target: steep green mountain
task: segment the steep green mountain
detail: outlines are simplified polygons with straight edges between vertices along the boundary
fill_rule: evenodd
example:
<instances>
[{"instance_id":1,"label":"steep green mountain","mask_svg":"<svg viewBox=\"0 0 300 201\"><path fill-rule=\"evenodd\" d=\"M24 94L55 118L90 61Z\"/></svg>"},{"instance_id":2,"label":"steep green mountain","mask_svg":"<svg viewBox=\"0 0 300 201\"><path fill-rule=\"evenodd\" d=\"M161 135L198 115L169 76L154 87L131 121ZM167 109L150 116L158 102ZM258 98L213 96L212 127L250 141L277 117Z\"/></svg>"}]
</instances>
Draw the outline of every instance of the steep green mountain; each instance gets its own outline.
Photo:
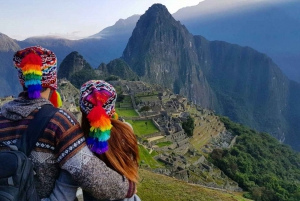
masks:
<instances>
[{"instance_id":1,"label":"steep green mountain","mask_svg":"<svg viewBox=\"0 0 300 201\"><path fill-rule=\"evenodd\" d=\"M275 139L268 134L264 133L259 133L246 127L232 122L227 118L222 117L221 119L225 124L227 130L238 136L236 139L236 144L230 149L215 149L210 155L212 161L227 175L234 180L238 182L241 187L251 193L248 197L257 200L262 200L269 201L273 200L284 201L298 201L300 198L300 154L293 151L290 147L281 144Z\"/></svg>"},{"instance_id":2,"label":"steep green mountain","mask_svg":"<svg viewBox=\"0 0 300 201\"><path fill-rule=\"evenodd\" d=\"M176 21L167 10L165 6L161 5L155 4L143 15L141 17L130 38L122 57L137 74L145 81L151 83L158 83L172 90L176 93L180 93L188 97L193 103L198 103L204 107L211 108L214 104L215 97L199 65L196 46L194 44L194 37L181 24Z\"/></svg>"},{"instance_id":3,"label":"steep green mountain","mask_svg":"<svg viewBox=\"0 0 300 201\"><path fill-rule=\"evenodd\" d=\"M70 80L70 81L76 88L80 88L82 84L91 79L99 79L100 77L96 74L95 74L94 70L79 53L75 51L76 52L72 52L68 55L66 57L62 62L59 68L58 73L58 78L62 79L63 78Z\"/></svg>"},{"instance_id":4,"label":"steep green mountain","mask_svg":"<svg viewBox=\"0 0 300 201\"><path fill-rule=\"evenodd\" d=\"M65 57L59 67L58 72L58 79L66 79L70 81L76 88L80 88L83 83L91 79L101 79L105 80L118 79L137 80L139 79L136 73L131 70L127 63L120 59L113 60L106 65L105 63L101 63L97 69L92 68L89 63L87 63L85 59L78 52L74 51Z\"/></svg>"},{"instance_id":5,"label":"steep green mountain","mask_svg":"<svg viewBox=\"0 0 300 201\"><path fill-rule=\"evenodd\" d=\"M234 121L242 123L258 130L270 133L281 141L291 145L295 149L300 150L300 146L298 142L300 138L298 121L300 117L299 107L296 103L299 99L300 88L299 84L292 82L286 77L272 60L264 54L260 53L249 47L243 47L219 41L208 41L204 37L191 35L187 29L172 17L164 5L155 4L142 15L135 28L124 52L122 57L136 73L140 76L141 80L152 83L160 84L188 97L191 101L204 107L213 109L218 113L229 117Z\"/></svg>"},{"instance_id":6,"label":"steep green mountain","mask_svg":"<svg viewBox=\"0 0 300 201\"><path fill-rule=\"evenodd\" d=\"M72 52L68 55L64 59L61 64L58 71L58 77L59 79L64 78L69 79L71 76L73 74L84 69L91 69L91 67L78 52L74 51L75 52Z\"/></svg>"}]
</instances>

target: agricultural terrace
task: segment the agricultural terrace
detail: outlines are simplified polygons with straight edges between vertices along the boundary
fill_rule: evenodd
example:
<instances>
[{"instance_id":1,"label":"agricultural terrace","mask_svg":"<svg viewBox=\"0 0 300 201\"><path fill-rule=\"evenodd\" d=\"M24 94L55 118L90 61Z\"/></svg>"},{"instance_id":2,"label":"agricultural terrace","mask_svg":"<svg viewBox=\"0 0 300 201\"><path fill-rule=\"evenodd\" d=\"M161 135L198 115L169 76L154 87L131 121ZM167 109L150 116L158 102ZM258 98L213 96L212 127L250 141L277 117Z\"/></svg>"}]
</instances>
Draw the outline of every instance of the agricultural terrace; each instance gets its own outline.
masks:
<instances>
[{"instance_id":1,"label":"agricultural terrace","mask_svg":"<svg viewBox=\"0 0 300 201\"><path fill-rule=\"evenodd\" d=\"M132 125L134 130L135 134L141 137L144 135L151 134L159 131L155 126L151 120L125 120L128 122Z\"/></svg>"},{"instance_id":2,"label":"agricultural terrace","mask_svg":"<svg viewBox=\"0 0 300 201\"><path fill-rule=\"evenodd\" d=\"M116 103L116 111L118 115L125 118L128 117L137 117L139 116L135 111L132 105L131 97L127 95L122 97L120 101Z\"/></svg>"},{"instance_id":3,"label":"agricultural terrace","mask_svg":"<svg viewBox=\"0 0 300 201\"><path fill-rule=\"evenodd\" d=\"M135 94L135 102L137 103L150 101L154 101L159 100L158 95L157 97L158 93L159 92L154 91L152 92L143 92Z\"/></svg>"}]
</instances>

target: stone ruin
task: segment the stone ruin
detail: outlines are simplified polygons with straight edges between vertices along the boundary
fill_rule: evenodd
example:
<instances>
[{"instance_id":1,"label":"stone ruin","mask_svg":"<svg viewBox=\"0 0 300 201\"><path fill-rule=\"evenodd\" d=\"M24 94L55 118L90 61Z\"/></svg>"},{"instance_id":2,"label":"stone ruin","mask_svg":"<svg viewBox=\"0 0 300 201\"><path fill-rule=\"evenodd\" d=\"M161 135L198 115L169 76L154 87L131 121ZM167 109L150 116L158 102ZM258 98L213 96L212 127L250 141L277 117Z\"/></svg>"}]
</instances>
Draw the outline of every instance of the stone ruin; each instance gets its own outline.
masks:
<instances>
[{"instance_id":1,"label":"stone ruin","mask_svg":"<svg viewBox=\"0 0 300 201\"><path fill-rule=\"evenodd\" d=\"M199 119L197 127L208 127L213 133L210 140L201 151L207 153L218 147L231 147L234 143L233 136L227 131L212 111L200 107L189 102L184 97L158 87L149 86L142 82L121 81L117 84L121 85L122 90L133 99L136 99L138 94L139 101L131 100L137 104L133 107L141 116L134 120L150 118L154 124L161 132L144 136L145 139L143 145L147 149L159 153L154 159L165 164L166 168L160 168L152 170L159 173L175 177L188 182L219 188L238 191L241 190L236 183L225 176L224 173L208 162L204 156L194 149L190 142L190 139L184 131L181 124L191 115ZM146 112L139 112L140 108L147 105L152 109ZM169 145L161 147L155 145L162 142L169 142ZM196 109L193 113L188 111L192 108ZM154 98L147 99L150 96Z\"/></svg>"}]
</instances>

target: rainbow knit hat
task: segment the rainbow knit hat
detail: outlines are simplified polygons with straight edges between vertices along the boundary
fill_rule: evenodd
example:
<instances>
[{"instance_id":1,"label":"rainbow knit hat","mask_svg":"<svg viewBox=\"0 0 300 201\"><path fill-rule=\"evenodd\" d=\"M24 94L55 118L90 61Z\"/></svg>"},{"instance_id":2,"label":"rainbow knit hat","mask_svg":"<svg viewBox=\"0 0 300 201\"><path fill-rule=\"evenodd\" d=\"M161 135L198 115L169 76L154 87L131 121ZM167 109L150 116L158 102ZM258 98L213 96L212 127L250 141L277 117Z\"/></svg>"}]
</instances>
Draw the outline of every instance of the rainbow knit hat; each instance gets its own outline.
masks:
<instances>
[{"instance_id":1,"label":"rainbow knit hat","mask_svg":"<svg viewBox=\"0 0 300 201\"><path fill-rule=\"evenodd\" d=\"M91 150L91 151L96 153L101 154L108 150L108 143L107 141L110 137L110 131L112 127L111 123L110 118L118 119L118 116L115 111L115 104L117 96L116 92L113 86L106 82L101 80L90 80L81 86L80 91L80 98L79 102L81 111L86 114L91 126L89 136L86 141L88 146Z\"/></svg>"},{"instance_id":2,"label":"rainbow knit hat","mask_svg":"<svg viewBox=\"0 0 300 201\"><path fill-rule=\"evenodd\" d=\"M28 97L31 99L35 99L40 98L40 91L44 88L49 88L53 90L52 96L50 97L50 101L55 105L53 106L60 107L62 104L61 99L59 93L55 90L57 90L57 59L55 55L52 51L46 49L39 46L34 46L32 47L28 47L24 49L18 51L14 54L13 61L14 65L18 71L19 80L21 84L28 92Z\"/></svg>"}]
</instances>

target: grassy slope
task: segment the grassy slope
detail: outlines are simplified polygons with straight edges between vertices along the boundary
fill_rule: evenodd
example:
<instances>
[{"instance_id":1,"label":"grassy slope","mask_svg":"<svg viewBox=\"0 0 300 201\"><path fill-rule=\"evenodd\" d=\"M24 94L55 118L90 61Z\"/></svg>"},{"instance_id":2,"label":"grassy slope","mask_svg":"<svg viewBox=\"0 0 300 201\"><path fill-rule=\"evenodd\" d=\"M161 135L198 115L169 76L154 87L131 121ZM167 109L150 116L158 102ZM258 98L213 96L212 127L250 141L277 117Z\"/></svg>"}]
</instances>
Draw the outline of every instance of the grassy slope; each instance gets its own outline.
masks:
<instances>
[{"instance_id":1,"label":"grassy slope","mask_svg":"<svg viewBox=\"0 0 300 201\"><path fill-rule=\"evenodd\" d=\"M139 169L140 178L140 182L138 185L138 194L142 201L248 201L248 199L243 198L239 193L233 193L205 188L197 185L189 184L183 181L177 180L160 174L156 174L143 169Z\"/></svg>"},{"instance_id":2,"label":"grassy slope","mask_svg":"<svg viewBox=\"0 0 300 201\"><path fill-rule=\"evenodd\" d=\"M163 166L159 164L159 162L154 159L151 154L149 154L148 150L147 150L141 145L139 145L140 162L141 164L145 163L146 164L151 168L159 168Z\"/></svg>"}]
</instances>

